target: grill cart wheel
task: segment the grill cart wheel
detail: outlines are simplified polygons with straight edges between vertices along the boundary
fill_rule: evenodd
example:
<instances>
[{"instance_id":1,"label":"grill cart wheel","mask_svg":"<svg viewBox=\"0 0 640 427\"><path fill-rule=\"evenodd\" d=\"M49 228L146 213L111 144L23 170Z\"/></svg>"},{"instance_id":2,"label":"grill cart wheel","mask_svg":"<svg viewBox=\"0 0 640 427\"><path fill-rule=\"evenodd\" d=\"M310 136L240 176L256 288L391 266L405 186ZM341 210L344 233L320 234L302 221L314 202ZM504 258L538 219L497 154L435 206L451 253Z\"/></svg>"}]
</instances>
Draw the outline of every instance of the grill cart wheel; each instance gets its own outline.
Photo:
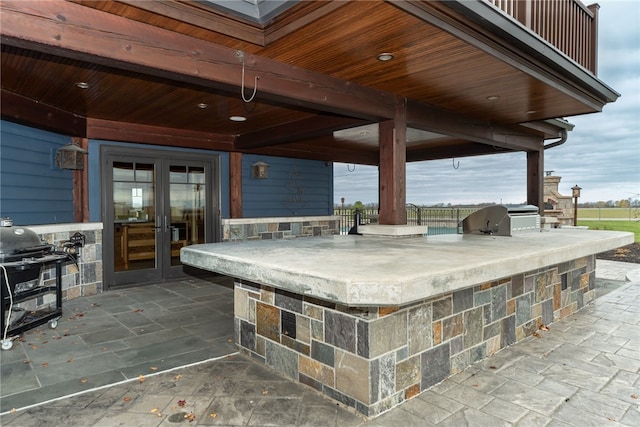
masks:
<instances>
[{"instance_id":1,"label":"grill cart wheel","mask_svg":"<svg viewBox=\"0 0 640 427\"><path fill-rule=\"evenodd\" d=\"M1 342L1 346L2 350L9 350L11 349L13 344L11 339L6 339L4 340L0 340Z\"/></svg>"},{"instance_id":2,"label":"grill cart wheel","mask_svg":"<svg viewBox=\"0 0 640 427\"><path fill-rule=\"evenodd\" d=\"M58 319L54 319L49 322L50 326L51 329L55 329L57 327L58 323Z\"/></svg>"}]
</instances>

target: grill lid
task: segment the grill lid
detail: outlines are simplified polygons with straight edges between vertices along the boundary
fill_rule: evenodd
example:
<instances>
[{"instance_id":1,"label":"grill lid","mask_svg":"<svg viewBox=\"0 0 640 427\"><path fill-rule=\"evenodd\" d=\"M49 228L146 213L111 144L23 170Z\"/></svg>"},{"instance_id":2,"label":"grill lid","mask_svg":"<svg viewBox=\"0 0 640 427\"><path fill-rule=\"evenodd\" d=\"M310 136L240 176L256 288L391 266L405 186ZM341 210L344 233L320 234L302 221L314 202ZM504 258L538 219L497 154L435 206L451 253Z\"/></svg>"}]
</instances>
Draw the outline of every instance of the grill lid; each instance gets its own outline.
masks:
<instances>
[{"instance_id":1,"label":"grill lid","mask_svg":"<svg viewBox=\"0 0 640 427\"><path fill-rule=\"evenodd\" d=\"M41 241L38 235L32 230L22 227L14 227L12 221L5 217L0 223L0 262L8 262L17 260L24 256L41 256L49 247L45 242Z\"/></svg>"}]
</instances>

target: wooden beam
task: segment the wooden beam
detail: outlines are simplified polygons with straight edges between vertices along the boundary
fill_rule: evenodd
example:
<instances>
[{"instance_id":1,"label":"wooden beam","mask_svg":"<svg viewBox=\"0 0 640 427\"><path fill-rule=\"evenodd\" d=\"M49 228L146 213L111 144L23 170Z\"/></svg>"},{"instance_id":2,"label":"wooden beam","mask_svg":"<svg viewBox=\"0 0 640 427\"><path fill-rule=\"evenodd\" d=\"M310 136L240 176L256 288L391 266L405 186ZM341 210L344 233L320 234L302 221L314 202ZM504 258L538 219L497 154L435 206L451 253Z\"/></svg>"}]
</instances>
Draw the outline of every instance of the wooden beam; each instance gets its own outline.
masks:
<instances>
[{"instance_id":1,"label":"wooden beam","mask_svg":"<svg viewBox=\"0 0 640 427\"><path fill-rule=\"evenodd\" d=\"M540 149L536 151L531 151L527 152L527 204L538 206L539 215L544 215L544 176L543 172L544 166L544 150L541 146Z\"/></svg>"},{"instance_id":2,"label":"wooden beam","mask_svg":"<svg viewBox=\"0 0 640 427\"><path fill-rule=\"evenodd\" d=\"M234 143L235 150L239 150L283 144L298 140L312 138L320 136L329 135L334 131L355 127L369 123L369 122L348 117L324 115L316 115L293 122L286 123L257 131L243 134L237 136Z\"/></svg>"},{"instance_id":3,"label":"wooden beam","mask_svg":"<svg viewBox=\"0 0 640 427\"><path fill-rule=\"evenodd\" d=\"M494 147L484 144L466 141L461 141L447 146L425 147L407 150L407 162L444 159L449 158L457 158L484 155L500 154L512 152L514 150L500 149L496 150Z\"/></svg>"},{"instance_id":4,"label":"wooden beam","mask_svg":"<svg viewBox=\"0 0 640 427\"><path fill-rule=\"evenodd\" d=\"M243 218L242 197L242 154L237 152L229 152L229 168L230 214L230 218Z\"/></svg>"},{"instance_id":5,"label":"wooden beam","mask_svg":"<svg viewBox=\"0 0 640 427\"><path fill-rule=\"evenodd\" d=\"M14 93L2 89L0 93L1 114L2 118L14 122L51 131L56 133L73 137L84 137L86 134L86 122L85 118L67 112L23 97Z\"/></svg>"},{"instance_id":6,"label":"wooden beam","mask_svg":"<svg viewBox=\"0 0 640 427\"><path fill-rule=\"evenodd\" d=\"M542 140L540 136L505 126L447 112L419 102L409 100L407 111L407 124L411 127L489 145L513 150L524 151L535 149Z\"/></svg>"},{"instance_id":7,"label":"wooden beam","mask_svg":"<svg viewBox=\"0 0 640 427\"><path fill-rule=\"evenodd\" d=\"M245 80L252 83L258 78L257 99L269 100L374 121L391 118L395 115L395 95L311 71L152 26L62 0L35 3L12 0L3 0L0 4L0 28L3 44L50 53L66 58L96 63L118 69L137 72L220 90L240 90L243 66L245 70Z\"/></svg>"},{"instance_id":8,"label":"wooden beam","mask_svg":"<svg viewBox=\"0 0 640 427\"><path fill-rule=\"evenodd\" d=\"M161 127L124 122L117 122L106 120L88 118L87 123L87 129L86 133L88 138L117 141L189 148L229 151L233 148L233 138L229 136L210 133Z\"/></svg>"},{"instance_id":9,"label":"wooden beam","mask_svg":"<svg viewBox=\"0 0 640 427\"><path fill-rule=\"evenodd\" d=\"M393 121L380 122L379 127L380 148L379 185L380 211L379 222L384 225L402 225L407 224L406 213L406 103L403 97L398 102L396 117Z\"/></svg>"}]
</instances>

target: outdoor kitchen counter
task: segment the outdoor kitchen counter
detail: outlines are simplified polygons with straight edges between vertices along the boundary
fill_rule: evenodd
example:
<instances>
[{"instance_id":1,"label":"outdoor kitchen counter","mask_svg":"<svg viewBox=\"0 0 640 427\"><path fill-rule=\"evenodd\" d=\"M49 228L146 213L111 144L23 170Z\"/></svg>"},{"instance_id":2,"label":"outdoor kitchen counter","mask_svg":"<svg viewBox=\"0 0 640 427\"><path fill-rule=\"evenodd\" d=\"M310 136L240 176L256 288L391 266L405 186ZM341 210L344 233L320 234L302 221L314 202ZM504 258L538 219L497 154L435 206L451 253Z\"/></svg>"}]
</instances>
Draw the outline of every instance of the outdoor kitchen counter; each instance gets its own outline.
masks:
<instances>
[{"instance_id":1,"label":"outdoor kitchen counter","mask_svg":"<svg viewBox=\"0 0 640 427\"><path fill-rule=\"evenodd\" d=\"M231 242L193 245L181 249L181 261L185 264L298 294L317 298L349 306L398 306L544 267L574 260L633 243L634 237L632 233L575 229L556 229L519 234L509 237L460 234L423 237L393 238L355 235L273 240Z\"/></svg>"}]
</instances>

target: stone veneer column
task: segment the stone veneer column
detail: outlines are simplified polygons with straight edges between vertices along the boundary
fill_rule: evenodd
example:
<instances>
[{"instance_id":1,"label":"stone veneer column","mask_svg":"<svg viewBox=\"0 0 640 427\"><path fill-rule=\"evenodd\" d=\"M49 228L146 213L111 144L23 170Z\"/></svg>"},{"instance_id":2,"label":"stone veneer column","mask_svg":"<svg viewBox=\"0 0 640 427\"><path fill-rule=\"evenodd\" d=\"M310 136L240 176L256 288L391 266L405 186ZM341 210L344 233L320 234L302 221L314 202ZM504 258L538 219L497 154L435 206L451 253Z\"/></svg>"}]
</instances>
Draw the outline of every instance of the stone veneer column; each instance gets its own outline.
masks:
<instances>
[{"instance_id":1,"label":"stone veneer column","mask_svg":"<svg viewBox=\"0 0 640 427\"><path fill-rule=\"evenodd\" d=\"M275 289L271 287L237 280L235 286L235 340L241 351L295 380L299 381L368 416L375 416L422 392L453 374L534 333L543 325L547 325L576 311L594 298L595 256L590 256L573 261L501 279L400 307L348 307Z\"/></svg>"}]
</instances>

